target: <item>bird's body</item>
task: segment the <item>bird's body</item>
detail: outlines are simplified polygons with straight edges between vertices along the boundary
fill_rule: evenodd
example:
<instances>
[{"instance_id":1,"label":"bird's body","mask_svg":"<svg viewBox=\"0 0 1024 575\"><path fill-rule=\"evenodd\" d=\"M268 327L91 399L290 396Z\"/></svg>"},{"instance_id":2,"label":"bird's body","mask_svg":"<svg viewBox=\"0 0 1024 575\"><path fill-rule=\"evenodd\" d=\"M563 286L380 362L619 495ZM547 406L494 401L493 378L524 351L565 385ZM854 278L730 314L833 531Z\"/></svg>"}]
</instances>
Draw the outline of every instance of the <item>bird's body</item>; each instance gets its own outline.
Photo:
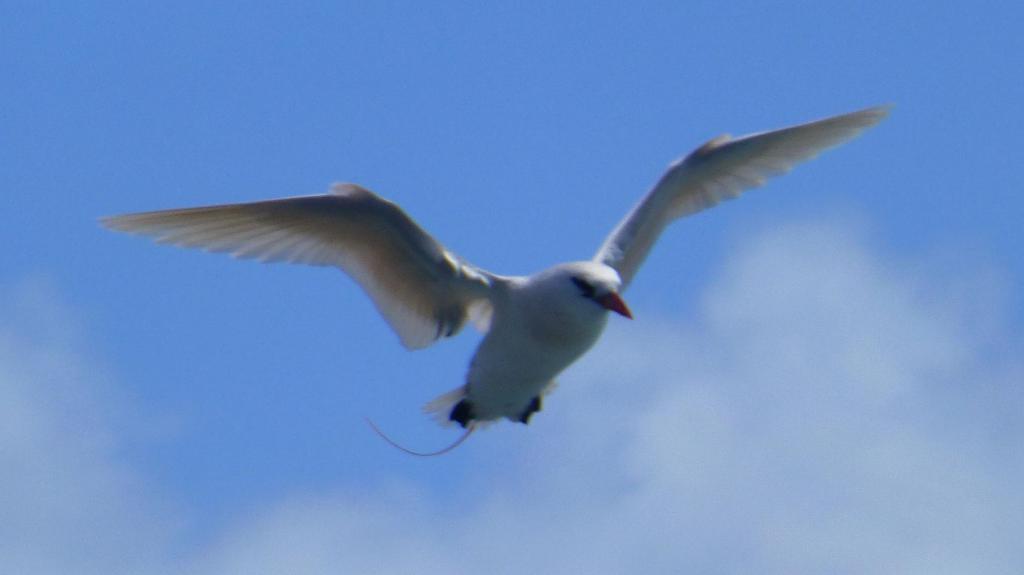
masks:
<instances>
[{"instance_id":1,"label":"bird's body","mask_svg":"<svg viewBox=\"0 0 1024 575\"><path fill-rule=\"evenodd\" d=\"M619 286L618 274L610 267L594 262L576 262L559 265L529 277L494 278L491 322L487 333L472 358L464 387L432 404L430 410L438 413L442 420L449 419L456 402L449 405L449 401L466 399L469 411L464 419L460 413L451 419L465 425L470 421L488 421L502 417L526 423L534 412L539 411L542 398L554 383L555 377L582 355L597 341L607 322L606 309L596 305L582 294L570 278L583 278L592 283L604 282L607 292L615 293ZM551 305L551 301L560 301L561 305Z\"/></svg>"},{"instance_id":2,"label":"bird's body","mask_svg":"<svg viewBox=\"0 0 1024 575\"><path fill-rule=\"evenodd\" d=\"M106 218L104 224L118 230L152 235L162 242L231 253L238 257L339 267L361 285L407 348L417 349L454 334L470 319L486 334L472 358L464 385L426 405L444 422L455 422L466 427L503 418L524 423L541 408L542 398L552 387L557 376L595 344L608 321L608 311L632 317L621 296L664 228L674 220L736 196L828 148L848 140L885 117L886 108L873 108L788 128L734 139L725 136L714 139L672 165L660 180L611 233L591 260L560 264L528 277L502 276L477 268L447 250L394 204L354 184L336 184L328 194L248 203L142 213Z\"/></svg>"}]
</instances>

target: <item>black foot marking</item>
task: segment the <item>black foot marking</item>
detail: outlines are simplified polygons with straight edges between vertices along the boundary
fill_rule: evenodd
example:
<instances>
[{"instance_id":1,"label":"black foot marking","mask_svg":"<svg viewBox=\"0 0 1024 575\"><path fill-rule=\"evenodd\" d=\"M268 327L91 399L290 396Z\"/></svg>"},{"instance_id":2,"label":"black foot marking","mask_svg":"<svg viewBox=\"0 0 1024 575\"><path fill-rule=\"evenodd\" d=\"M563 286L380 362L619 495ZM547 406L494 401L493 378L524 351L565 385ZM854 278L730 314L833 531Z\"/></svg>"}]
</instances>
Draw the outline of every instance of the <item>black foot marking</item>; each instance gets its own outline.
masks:
<instances>
[{"instance_id":1,"label":"black foot marking","mask_svg":"<svg viewBox=\"0 0 1024 575\"><path fill-rule=\"evenodd\" d=\"M520 416L518 421L524 424L528 424L530 419L533 414L541 410L541 400L539 396L533 398L524 412Z\"/></svg>"},{"instance_id":2,"label":"black foot marking","mask_svg":"<svg viewBox=\"0 0 1024 575\"><path fill-rule=\"evenodd\" d=\"M449 416L449 420L457 422L464 428L475 418L471 403L466 399L462 399L454 406Z\"/></svg>"}]
</instances>

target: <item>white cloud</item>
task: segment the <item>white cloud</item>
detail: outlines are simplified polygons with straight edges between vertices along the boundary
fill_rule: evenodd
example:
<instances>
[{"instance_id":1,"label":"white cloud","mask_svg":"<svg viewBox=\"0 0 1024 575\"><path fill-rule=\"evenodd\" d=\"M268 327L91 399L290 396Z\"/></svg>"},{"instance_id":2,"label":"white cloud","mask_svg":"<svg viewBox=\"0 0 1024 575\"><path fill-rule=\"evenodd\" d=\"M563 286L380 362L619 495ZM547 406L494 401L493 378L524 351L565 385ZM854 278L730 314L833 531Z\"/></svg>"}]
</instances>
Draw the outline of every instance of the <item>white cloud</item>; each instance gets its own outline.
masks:
<instances>
[{"instance_id":1,"label":"white cloud","mask_svg":"<svg viewBox=\"0 0 1024 575\"><path fill-rule=\"evenodd\" d=\"M0 571L7 573L55 574L84 573L135 573L155 566L173 514L158 509L143 484L119 455L118 416L120 401L96 365L85 358L80 350L83 346L75 318L45 281L30 281L0 292L0 376Z\"/></svg>"},{"instance_id":2,"label":"white cloud","mask_svg":"<svg viewBox=\"0 0 1024 575\"><path fill-rule=\"evenodd\" d=\"M45 424L28 428L23 460L53 466L70 452L75 469L95 469L96 479L83 488L57 482L67 511L58 522L77 527L82 516L100 515L93 523L106 530L84 543L95 556L118 551L116 529L148 525L144 539L161 553L139 561L151 571L222 573L588 572L593 573L1017 573L1024 570L1024 501L1018 489L1024 482L1024 391L1018 327L999 326L998 283L972 269L969 276L881 257L849 226L794 225L753 237L711 281L696 320L654 322L649 316L619 327L564 382L529 430L520 430L527 445L521 452L485 454L462 496L440 498L407 477L381 488L339 488L329 493L298 493L284 501L258 506L181 563L172 557L160 532L167 511L148 509L142 518L118 486L134 481L109 450L51 438L47 408L4 401L5 415L43 418ZM21 538L34 549L67 539L50 533L40 544L31 533ZM45 380L46 369L19 359L14 364ZM11 372L5 367L0 383L10 388ZM28 499L46 495L26 487Z\"/></svg>"},{"instance_id":3,"label":"white cloud","mask_svg":"<svg viewBox=\"0 0 1024 575\"><path fill-rule=\"evenodd\" d=\"M611 335L565 382L531 433L530 448L511 457L494 455L465 499L438 503L382 492L367 496L328 496L283 505L236 531L231 544L216 549L211 571L279 572L302 556L308 572L393 572L788 573L1009 573L1024 570L1024 553L1016 535L1024 531L1021 407L1024 368L1010 359L1020 343L990 320L1001 310L985 308L998 292L983 273L964 285L941 270L911 267L876 255L850 227L796 225L752 238L710 285L697 323L652 325L647 317Z\"/></svg>"}]
</instances>

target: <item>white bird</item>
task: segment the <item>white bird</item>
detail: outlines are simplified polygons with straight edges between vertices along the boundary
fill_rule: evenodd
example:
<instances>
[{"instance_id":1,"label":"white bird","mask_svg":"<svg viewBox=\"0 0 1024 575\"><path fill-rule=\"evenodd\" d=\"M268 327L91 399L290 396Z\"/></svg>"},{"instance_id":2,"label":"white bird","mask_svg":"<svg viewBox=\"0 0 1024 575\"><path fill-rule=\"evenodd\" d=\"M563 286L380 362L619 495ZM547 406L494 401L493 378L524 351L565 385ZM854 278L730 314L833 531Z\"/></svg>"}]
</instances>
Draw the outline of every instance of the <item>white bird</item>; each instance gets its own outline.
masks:
<instances>
[{"instance_id":1,"label":"white bird","mask_svg":"<svg viewBox=\"0 0 1024 575\"><path fill-rule=\"evenodd\" d=\"M604 241L591 260L560 264L528 277L501 276L472 265L445 248L396 205L355 184L335 184L327 194L255 202L129 214L104 218L101 222L111 229L154 236L158 242L230 253L235 257L339 267L361 285L407 349L419 349L459 332L469 318L485 334L471 361L464 385L428 403L424 411L436 413L443 423L455 422L467 429L460 442L479 424L504 418L525 424L541 409L543 397L552 389L556 376L592 347L604 329L609 311L632 318L622 296L664 228L671 222L737 196L825 150L849 140L888 115L888 107L875 107L786 128L742 137L718 136L674 163Z\"/></svg>"}]
</instances>

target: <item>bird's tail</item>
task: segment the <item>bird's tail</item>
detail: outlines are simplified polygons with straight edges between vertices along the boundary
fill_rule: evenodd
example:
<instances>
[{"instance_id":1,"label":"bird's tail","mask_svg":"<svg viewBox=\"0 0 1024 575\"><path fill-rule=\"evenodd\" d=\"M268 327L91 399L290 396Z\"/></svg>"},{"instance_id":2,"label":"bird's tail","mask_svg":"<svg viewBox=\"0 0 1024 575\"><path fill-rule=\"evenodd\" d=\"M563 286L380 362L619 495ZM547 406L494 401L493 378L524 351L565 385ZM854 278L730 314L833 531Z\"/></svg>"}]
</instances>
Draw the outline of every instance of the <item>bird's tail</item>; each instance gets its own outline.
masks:
<instances>
[{"instance_id":1,"label":"bird's tail","mask_svg":"<svg viewBox=\"0 0 1024 575\"><path fill-rule=\"evenodd\" d=\"M466 397L466 386L463 385L436 398L424 405L423 412L429 414L443 426L450 426L453 422L450 416L456 404Z\"/></svg>"}]
</instances>

